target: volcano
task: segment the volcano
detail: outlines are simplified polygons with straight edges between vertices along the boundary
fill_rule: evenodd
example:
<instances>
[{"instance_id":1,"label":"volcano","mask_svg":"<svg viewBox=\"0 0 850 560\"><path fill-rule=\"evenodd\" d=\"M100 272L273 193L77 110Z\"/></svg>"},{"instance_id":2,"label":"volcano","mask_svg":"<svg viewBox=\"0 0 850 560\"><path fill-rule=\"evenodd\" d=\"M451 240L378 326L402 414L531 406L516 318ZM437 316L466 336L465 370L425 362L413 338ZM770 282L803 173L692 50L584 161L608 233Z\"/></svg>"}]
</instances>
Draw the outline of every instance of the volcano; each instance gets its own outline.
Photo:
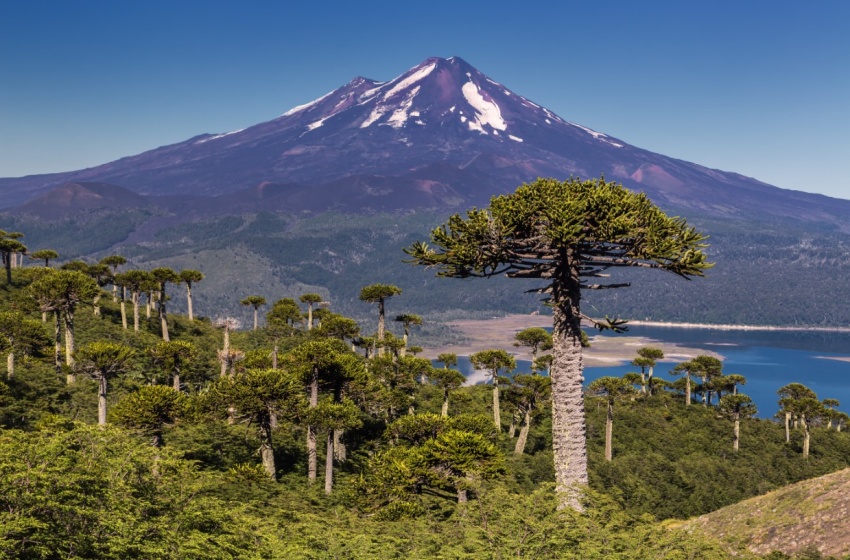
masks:
<instances>
[{"instance_id":1,"label":"volcano","mask_svg":"<svg viewBox=\"0 0 850 560\"><path fill-rule=\"evenodd\" d=\"M519 184L540 177L604 177L645 193L663 207L721 216L768 215L831 223L850 230L850 201L778 188L738 174L719 171L644 150L612 136L569 121L487 77L460 58L430 58L392 80L381 82L361 77L309 103L291 109L275 119L237 131L200 136L82 171L0 180L4 206L14 206L68 183L99 183L115 185L145 196L220 197L229 204L261 204L264 208L295 210L389 211L398 209L449 208L485 204L492 195L513 191Z\"/></svg>"}]
</instances>

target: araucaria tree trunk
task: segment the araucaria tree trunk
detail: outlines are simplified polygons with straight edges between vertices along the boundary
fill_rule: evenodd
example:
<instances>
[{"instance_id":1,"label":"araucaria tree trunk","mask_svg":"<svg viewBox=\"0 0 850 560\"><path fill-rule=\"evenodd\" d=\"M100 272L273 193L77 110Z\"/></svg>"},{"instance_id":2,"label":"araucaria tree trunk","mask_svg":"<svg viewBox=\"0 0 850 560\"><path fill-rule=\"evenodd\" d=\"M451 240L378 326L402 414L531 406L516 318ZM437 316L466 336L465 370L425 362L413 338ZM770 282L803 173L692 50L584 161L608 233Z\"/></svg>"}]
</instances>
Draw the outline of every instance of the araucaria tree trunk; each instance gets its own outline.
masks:
<instances>
[{"instance_id":1,"label":"araucaria tree trunk","mask_svg":"<svg viewBox=\"0 0 850 560\"><path fill-rule=\"evenodd\" d=\"M75 347L74 338L74 313L71 309L66 309L64 315L65 329L66 363L69 367L74 366L74 351Z\"/></svg>"},{"instance_id":2,"label":"araucaria tree trunk","mask_svg":"<svg viewBox=\"0 0 850 560\"><path fill-rule=\"evenodd\" d=\"M524 453L524 449L526 445L530 428L531 416L531 411L529 406L525 411L524 418L524 422L519 434L515 447L514 453L520 455Z\"/></svg>"},{"instance_id":3,"label":"araucaria tree trunk","mask_svg":"<svg viewBox=\"0 0 850 560\"><path fill-rule=\"evenodd\" d=\"M803 458L808 458L809 454L810 446L810 432L808 424L805 424L804 427Z\"/></svg>"},{"instance_id":4,"label":"araucaria tree trunk","mask_svg":"<svg viewBox=\"0 0 850 560\"><path fill-rule=\"evenodd\" d=\"M605 439L605 460L610 462L612 459L612 443L613 421L613 404L609 401L607 408Z\"/></svg>"},{"instance_id":5,"label":"araucaria tree trunk","mask_svg":"<svg viewBox=\"0 0 850 560\"><path fill-rule=\"evenodd\" d=\"M312 484L317 480L317 428L313 425L308 425L307 434L308 462L308 482ZM318 406L318 372L314 369L310 383L310 400L309 407L314 408Z\"/></svg>"},{"instance_id":6,"label":"araucaria tree trunk","mask_svg":"<svg viewBox=\"0 0 850 560\"><path fill-rule=\"evenodd\" d=\"M583 510L580 501L580 488L588 484L584 404L583 399L583 370L580 321L580 289L578 263L572 264L571 254L563 254L556 270L552 285L553 321L553 357L551 373L553 402L552 412L554 461L557 489L565 498L565 504L576 510Z\"/></svg>"},{"instance_id":7,"label":"araucaria tree trunk","mask_svg":"<svg viewBox=\"0 0 850 560\"><path fill-rule=\"evenodd\" d=\"M194 321L193 311L193 307L191 281L187 285L187 301L188 317L190 321Z\"/></svg>"},{"instance_id":8,"label":"araucaria tree trunk","mask_svg":"<svg viewBox=\"0 0 850 560\"><path fill-rule=\"evenodd\" d=\"M170 341L166 313L166 308L165 295L164 290L161 295L160 306L160 310L161 326L162 336L163 340L167 342Z\"/></svg>"},{"instance_id":9,"label":"araucaria tree trunk","mask_svg":"<svg viewBox=\"0 0 850 560\"><path fill-rule=\"evenodd\" d=\"M106 376L101 374L98 379L99 390L98 391L98 425L105 425L107 416L107 380Z\"/></svg>"},{"instance_id":10,"label":"araucaria tree trunk","mask_svg":"<svg viewBox=\"0 0 850 560\"><path fill-rule=\"evenodd\" d=\"M385 303L382 297L378 302L379 316L377 334L377 339L379 342L383 342L385 335ZM382 356L384 353L384 348L382 344L379 344L378 351L377 350L378 356Z\"/></svg>"},{"instance_id":11,"label":"araucaria tree trunk","mask_svg":"<svg viewBox=\"0 0 850 560\"><path fill-rule=\"evenodd\" d=\"M327 437L326 449L325 482L324 490L327 495L332 494L333 482L333 472L334 448L334 441L333 430L329 430Z\"/></svg>"},{"instance_id":12,"label":"araucaria tree trunk","mask_svg":"<svg viewBox=\"0 0 850 560\"><path fill-rule=\"evenodd\" d=\"M498 376L497 372L493 372L493 393L492 397L493 403L493 408L494 424L497 431L501 433L500 403L499 394Z\"/></svg>"},{"instance_id":13,"label":"araucaria tree trunk","mask_svg":"<svg viewBox=\"0 0 850 560\"><path fill-rule=\"evenodd\" d=\"M739 449L739 444L740 422L740 415L736 414L734 420L734 432L733 445L733 449L736 453Z\"/></svg>"},{"instance_id":14,"label":"araucaria tree trunk","mask_svg":"<svg viewBox=\"0 0 850 560\"><path fill-rule=\"evenodd\" d=\"M266 417L261 419L259 428L261 441L260 450L263 467L269 477L276 481L276 469L272 437L272 429L270 419Z\"/></svg>"},{"instance_id":15,"label":"araucaria tree trunk","mask_svg":"<svg viewBox=\"0 0 850 560\"><path fill-rule=\"evenodd\" d=\"M12 379L14 376L14 372L15 360L14 351L10 351L7 357L7 379Z\"/></svg>"}]
</instances>

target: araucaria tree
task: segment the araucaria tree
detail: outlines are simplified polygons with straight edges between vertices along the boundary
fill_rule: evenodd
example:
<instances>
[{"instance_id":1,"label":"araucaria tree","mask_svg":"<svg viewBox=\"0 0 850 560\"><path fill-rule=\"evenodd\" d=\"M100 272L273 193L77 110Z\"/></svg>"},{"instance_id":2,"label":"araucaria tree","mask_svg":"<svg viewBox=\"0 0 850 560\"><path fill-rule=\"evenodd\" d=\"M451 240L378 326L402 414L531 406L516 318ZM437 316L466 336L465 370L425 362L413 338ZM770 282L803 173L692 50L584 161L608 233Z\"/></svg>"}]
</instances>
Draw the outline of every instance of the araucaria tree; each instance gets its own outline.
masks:
<instances>
[{"instance_id":1,"label":"araucaria tree","mask_svg":"<svg viewBox=\"0 0 850 560\"><path fill-rule=\"evenodd\" d=\"M191 269L184 269L179 274L179 281L186 284L187 296L187 303L188 317L190 321L194 321L193 305L192 290L193 284L202 281L204 277L203 273L197 270Z\"/></svg>"},{"instance_id":2,"label":"araucaria tree","mask_svg":"<svg viewBox=\"0 0 850 560\"><path fill-rule=\"evenodd\" d=\"M580 306L581 290L625 287L629 284L606 281L608 271L619 266L665 270L686 278L701 276L711 265L703 252L705 236L688 226L683 219L667 216L643 194L633 193L621 186L601 179L583 181L576 179L560 182L553 179L540 179L520 187L512 194L494 197L488 208L470 210L463 216L456 214L430 234L432 246L419 241L405 250L413 264L438 267L438 276L462 278L506 275L513 278L539 279L546 283L536 291L547 294L553 313L553 361L551 369L553 388L553 440L556 481L565 505L581 510L575 487L587 485L587 466L584 409L582 389L583 373L580 323L583 316ZM622 321L593 321L599 327L618 328Z\"/></svg>"},{"instance_id":3,"label":"araucaria tree","mask_svg":"<svg viewBox=\"0 0 850 560\"><path fill-rule=\"evenodd\" d=\"M733 449L736 453L739 449L740 433L740 420L743 418L750 418L758 412L756 406L752 401L749 396L737 393L723 396L719 401L718 408L721 413L733 421Z\"/></svg>"},{"instance_id":4,"label":"araucaria tree","mask_svg":"<svg viewBox=\"0 0 850 560\"><path fill-rule=\"evenodd\" d=\"M253 308L253 330L256 331L258 327L258 311L259 307L267 303L265 298L261 296L257 295L251 295L240 301L241 304L245 306L249 306Z\"/></svg>"},{"instance_id":5,"label":"araucaria tree","mask_svg":"<svg viewBox=\"0 0 850 560\"><path fill-rule=\"evenodd\" d=\"M493 412L494 424L497 431L501 432L500 402L499 395L499 374L502 372L512 372L516 367L516 360L504 350L494 349L480 351L469 356L470 362L476 369L485 370L492 381L493 385Z\"/></svg>"},{"instance_id":6,"label":"araucaria tree","mask_svg":"<svg viewBox=\"0 0 850 560\"><path fill-rule=\"evenodd\" d=\"M377 335L378 344L378 355L383 355L383 347L379 344L384 341L385 319L385 300L390 297L401 294L402 290L395 285L373 284L362 288L359 297L362 301L370 303L377 303L379 312Z\"/></svg>"},{"instance_id":7,"label":"araucaria tree","mask_svg":"<svg viewBox=\"0 0 850 560\"><path fill-rule=\"evenodd\" d=\"M134 355L133 349L120 343L99 341L82 347L75 353L78 363L76 367L89 375L98 382L98 425L105 425L107 417L107 400L108 380L128 370Z\"/></svg>"},{"instance_id":8,"label":"araucaria tree","mask_svg":"<svg viewBox=\"0 0 850 560\"><path fill-rule=\"evenodd\" d=\"M321 302L322 298L319 294L311 293L307 293L300 296L300 302L308 304L307 327L308 330L312 330L313 326L313 306Z\"/></svg>"},{"instance_id":9,"label":"araucaria tree","mask_svg":"<svg viewBox=\"0 0 850 560\"><path fill-rule=\"evenodd\" d=\"M159 286L159 312L161 323L161 333L164 341L170 341L166 313L166 304L167 298L165 289L167 283L179 283L180 279L177 273L172 269L164 267L160 267L152 270L150 273Z\"/></svg>"}]
</instances>

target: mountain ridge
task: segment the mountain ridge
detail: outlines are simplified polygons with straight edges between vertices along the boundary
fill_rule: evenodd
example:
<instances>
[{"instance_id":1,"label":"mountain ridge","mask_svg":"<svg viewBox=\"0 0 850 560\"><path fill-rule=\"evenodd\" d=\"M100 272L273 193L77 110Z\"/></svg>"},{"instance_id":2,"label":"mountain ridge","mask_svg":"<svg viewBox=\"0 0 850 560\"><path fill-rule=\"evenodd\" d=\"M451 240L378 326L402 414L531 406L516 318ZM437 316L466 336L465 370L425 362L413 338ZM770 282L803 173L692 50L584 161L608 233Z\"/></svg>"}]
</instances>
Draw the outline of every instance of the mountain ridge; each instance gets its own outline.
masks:
<instances>
[{"instance_id":1,"label":"mountain ridge","mask_svg":"<svg viewBox=\"0 0 850 560\"><path fill-rule=\"evenodd\" d=\"M456 208L485 204L492 195L510 192L522 183L541 176L590 178L601 175L648 194L660 206L720 216L772 215L833 224L850 232L850 201L778 188L736 173L720 171L654 153L563 118L494 81L458 57L428 59L385 83L360 76L319 98L293 108L271 120L231 132L197 135L189 139L83 170L39 176L0 179L5 204L13 207L66 183L95 182L113 184L142 195L212 197L251 192L269 184L299 185L288 193L286 209L320 211L330 209L361 212L431 208Z\"/></svg>"}]
</instances>

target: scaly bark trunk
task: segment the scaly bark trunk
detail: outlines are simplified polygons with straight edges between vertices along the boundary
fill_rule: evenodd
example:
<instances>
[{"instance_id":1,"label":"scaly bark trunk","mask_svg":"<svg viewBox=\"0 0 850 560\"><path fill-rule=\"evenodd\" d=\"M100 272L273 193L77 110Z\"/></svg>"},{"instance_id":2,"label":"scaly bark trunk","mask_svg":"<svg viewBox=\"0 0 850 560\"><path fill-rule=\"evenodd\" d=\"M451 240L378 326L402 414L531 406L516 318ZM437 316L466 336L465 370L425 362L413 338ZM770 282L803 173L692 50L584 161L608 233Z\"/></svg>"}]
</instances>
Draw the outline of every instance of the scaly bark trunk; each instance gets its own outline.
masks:
<instances>
[{"instance_id":1,"label":"scaly bark trunk","mask_svg":"<svg viewBox=\"0 0 850 560\"><path fill-rule=\"evenodd\" d=\"M520 455L524 453L524 449L526 445L529 431L530 427L531 417L530 408L525 411L524 419L524 423L520 431L519 436L516 443L514 453Z\"/></svg>"},{"instance_id":2,"label":"scaly bark trunk","mask_svg":"<svg viewBox=\"0 0 850 560\"><path fill-rule=\"evenodd\" d=\"M263 466L266 473L271 479L276 480L276 469L272 437L272 430L268 417L260 422L260 435L261 441L260 450Z\"/></svg>"},{"instance_id":3,"label":"scaly bark trunk","mask_svg":"<svg viewBox=\"0 0 850 560\"><path fill-rule=\"evenodd\" d=\"M308 425L307 436L308 460L308 483L313 484L317 478L317 439L316 426L312 425ZM314 369L312 378L310 384L310 397L309 408L315 408L318 403L318 371Z\"/></svg>"},{"instance_id":4,"label":"scaly bark trunk","mask_svg":"<svg viewBox=\"0 0 850 560\"><path fill-rule=\"evenodd\" d=\"M193 312L193 308L192 291L191 283L187 283L187 302L188 316L190 321L194 320Z\"/></svg>"},{"instance_id":5,"label":"scaly bark trunk","mask_svg":"<svg viewBox=\"0 0 850 560\"><path fill-rule=\"evenodd\" d=\"M384 300L380 299L378 303L379 313L379 317L377 335L378 346L377 351L377 356L383 356L384 350L382 343L384 340L385 325L385 321Z\"/></svg>"},{"instance_id":6,"label":"scaly bark trunk","mask_svg":"<svg viewBox=\"0 0 850 560\"><path fill-rule=\"evenodd\" d=\"M578 511L584 510L580 500L582 490L588 484L584 403L583 398L583 372L580 319L580 286L578 268L571 265L571 255L564 251L552 285L553 321L553 357L551 371L553 403L552 410L553 449L557 491L562 495L561 503Z\"/></svg>"},{"instance_id":7,"label":"scaly bark trunk","mask_svg":"<svg viewBox=\"0 0 850 560\"><path fill-rule=\"evenodd\" d=\"M14 357L14 351L10 351L7 357L7 379L12 379L14 376L14 368L15 364Z\"/></svg>"},{"instance_id":8,"label":"scaly bark trunk","mask_svg":"<svg viewBox=\"0 0 850 560\"><path fill-rule=\"evenodd\" d=\"M134 332L139 333L139 322L140 292L134 290L131 294L132 301L133 305L133 314Z\"/></svg>"},{"instance_id":9,"label":"scaly bark trunk","mask_svg":"<svg viewBox=\"0 0 850 560\"><path fill-rule=\"evenodd\" d=\"M492 402L493 408L494 424L497 431L501 433L502 429L501 426L499 394L498 377L495 372L493 375L493 393L492 397L493 403Z\"/></svg>"},{"instance_id":10,"label":"scaly bark trunk","mask_svg":"<svg viewBox=\"0 0 850 560\"><path fill-rule=\"evenodd\" d=\"M126 302L122 297L120 304L120 309L123 329L126 330L128 329L128 325L126 307Z\"/></svg>"},{"instance_id":11,"label":"scaly bark trunk","mask_svg":"<svg viewBox=\"0 0 850 560\"><path fill-rule=\"evenodd\" d=\"M175 370L173 374L173 388L174 390L179 392L181 387L180 377L179 370Z\"/></svg>"},{"instance_id":12,"label":"scaly bark trunk","mask_svg":"<svg viewBox=\"0 0 850 560\"><path fill-rule=\"evenodd\" d=\"M785 437L786 443L790 443L790 430L791 416L790 412L786 412L785 415Z\"/></svg>"},{"instance_id":13,"label":"scaly bark trunk","mask_svg":"<svg viewBox=\"0 0 850 560\"><path fill-rule=\"evenodd\" d=\"M445 389L444 392L443 405L442 403L441 416L444 418L448 417L449 398L449 393L448 389Z\"/></svg>"},{"instance_id":14,"label":"scaly bark trunk","mask_svg":"<svg viewBox=\"0 0 850 560\"><path fill-rule=\"evenodd\" d=\"M313 312L312 303L308 303L308 314L307 329L308 331L312 330L313 322Z\"/></svg>"},{"instance_id":15,"label":"scaly bark trunk","mask_svg":"<svg viewBox=\"0 0 850 560\"><path fill-rule=\"evenodd\" d=\"M691 399L691 380L689 374L686 373L686 398L685 402L686 406L690 406L692 404Z\"/></svg>"},{"instance_id":16,"label":"scaly bark trunk","mask_svg":"<svg viewBox=\"0 0 850 560\"><path fill-rule=\"evenodd\" d=\"M809 455L810 445L810 432L807 424L804 428L804 434L803 453L803 457L807 459Z\"/></svg>"},{"instance_id":17,"label":"scaly bark trunk","mask_svg":"<svg viewBox=\"0 0 850 560\"><path fill-rule=\"evenodd\" d=\"M162 333L162 337L164 341L169 342L170 340L168 328L166 310L165 293L164 288L161 292L160 309L161 327Z\"/></svg>"},{"instance_id":18,"label":"scaly bark trunk","mask_svg":"<svg viewBox=\"0 0 850 560\"><path fill-rule=\"evenodd\" d=\"M66 364L70 367L74 365L74 353L75 349L74 336L74 312L67 308L64 314L65 330L66 356Z\"/></svg>"},{"instance_id":19,"label":"scaly bark trunk","mask_svg":"<svg viewBox=\"0 0 850 560\"><path fill-rule=\"evenodd\" d=\"M324 488L325 494L329 495L332 493L333 483L333 470L334 448L334 442L333 431L329 431L327 436L325 470L325 484Z\"/></svg>"},{"instance_id":20,"label":"scaly bark trunk","mask_svg":"<svg viewBox=\"0 0 850 560\"><path fill-rule=\"evenodd\" d=\"M227 373L228 358L230 349L229 327L225 324L224 330L223 347L221 360L220 377L225 377Z\"/></svg>"},{"instance_id":21,"label":"scaly bark trunk","mask_svg":"<svg viewBox=\"0 0 850 560\"><path fill-rule=\"evenodd\" d=\"M102 426L106 424L107 412L107 402L106 398L107 394L107 379L102 373L98 380L99 381L98 400L98 424Z\"/></svg>"},{"instance_id":22,"label":"scaly bark trunk","mask_svg":"<svg viewBox=\"0 0 850 560\"><path fill-rule=\"evenodd\" d=\"M61 350L61 315L59 310L55 310L54 313L55 324L54 335L54 363L57 374L61 374L62 367ZM66 383L71 385L75 380L73 374L69 373L66 378Z\"/></svg>"},{"instance_id":23,"label":"scaly bark trunk","mask_svg":"<svg viewBox=\"0 0 850 560\"><path fill-rule=\"evenodd\" d=\"M736 414L734 420L734 430L733 449L736 453L739 449L739 445L740 423L740 418L738 414Z\"/></svg>"},{"instance_id":24,"label":"scaly bark trunk","mask_svg":"<svg viewBox=\"0 0 850 560\"><path fill-rule=\"evenodd\" d=\"M612 443L613 421L613 405L609 402L607 407L605 441L605 460L609 462L612 461Z\"/></svg>"},{"instance_id":25,"label":"scaly bark trunk","mask_svg":"<svg viewBox=\"0 0 850 560\"><path fill-rule=\"evenodd\" d=\"M258 308L254 306L253 317L253 331L257 331L258 327Z\"/></svg>"}]
</instances>

